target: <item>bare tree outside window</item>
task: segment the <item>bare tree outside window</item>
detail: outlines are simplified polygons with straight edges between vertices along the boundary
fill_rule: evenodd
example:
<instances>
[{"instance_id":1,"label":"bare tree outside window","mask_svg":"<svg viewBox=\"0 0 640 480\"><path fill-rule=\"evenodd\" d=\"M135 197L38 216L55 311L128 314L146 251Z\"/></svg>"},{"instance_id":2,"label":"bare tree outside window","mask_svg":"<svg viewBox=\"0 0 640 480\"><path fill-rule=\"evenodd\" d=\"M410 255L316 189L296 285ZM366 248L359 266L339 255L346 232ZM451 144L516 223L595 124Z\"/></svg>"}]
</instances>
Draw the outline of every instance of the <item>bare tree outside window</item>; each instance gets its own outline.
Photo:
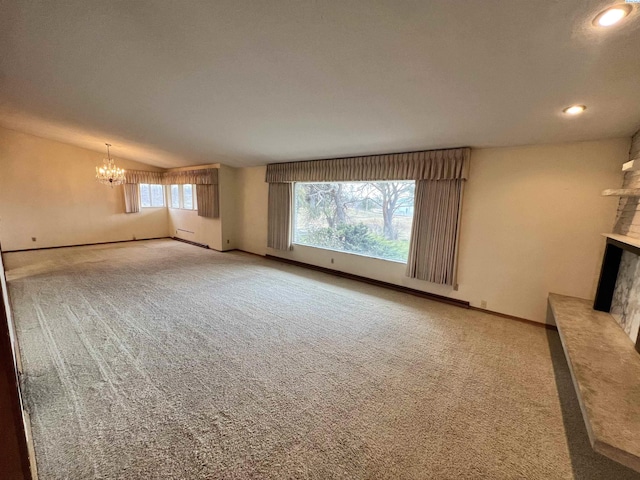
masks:
<instances>
[{"instance_id":1,"label":"bare tree outside window","mask_svg":"<svg viewBox=\"0 0 640 480\"><path fill-rule=\"evenodd\" d=\"M387 182L297 183L295 187L295 215L294 242L300 244L337 250L380 258L405 262L407 260L413 212L415 182L411 181Z\"/></svg>"}]
</instances>

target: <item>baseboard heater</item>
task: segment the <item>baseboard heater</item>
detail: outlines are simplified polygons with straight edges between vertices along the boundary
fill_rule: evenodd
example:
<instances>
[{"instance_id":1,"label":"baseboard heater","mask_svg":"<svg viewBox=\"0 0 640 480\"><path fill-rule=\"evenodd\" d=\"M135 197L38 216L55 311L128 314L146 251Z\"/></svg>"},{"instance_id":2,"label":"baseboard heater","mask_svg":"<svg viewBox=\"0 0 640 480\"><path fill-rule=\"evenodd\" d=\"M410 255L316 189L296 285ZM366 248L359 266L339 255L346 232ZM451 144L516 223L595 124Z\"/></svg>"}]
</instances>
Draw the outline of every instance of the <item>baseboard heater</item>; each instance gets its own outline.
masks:
<instances>
[{"instance_id":1,"label":"baseboard heater","mask_svg":"<svg viewBox=\"0 0 640 480\"><path fill-rule=\"evenodd\" d=\"M402 286L353 274L319 266L309 264L290 259L275 256L267 254L265 258L306 268L341 277L405 293L424 298L468 309L470 308L470 303L467 301L455 299Z\"/></svg>"},{"instance_id":2,"label":"baseboard heater","mask_svg":"<svg viewBox=\"0 0 640 480\"><path fill-rule=\"evenodd\" d=\"M207 249L211 248L208 245L192 241L176 237L170 237L174 240L189 244L203 248Z\"/></svg>"}]
</instances>

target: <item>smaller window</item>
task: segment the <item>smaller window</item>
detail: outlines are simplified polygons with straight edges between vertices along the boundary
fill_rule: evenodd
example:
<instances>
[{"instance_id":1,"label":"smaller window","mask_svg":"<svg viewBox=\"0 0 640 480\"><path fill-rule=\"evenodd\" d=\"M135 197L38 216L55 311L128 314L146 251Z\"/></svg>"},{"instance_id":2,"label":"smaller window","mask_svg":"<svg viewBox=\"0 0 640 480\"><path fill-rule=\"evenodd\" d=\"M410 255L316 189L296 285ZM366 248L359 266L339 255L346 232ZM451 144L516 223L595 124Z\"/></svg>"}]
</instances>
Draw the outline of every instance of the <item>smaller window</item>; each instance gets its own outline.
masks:
<instances>
[{"instance_id":1,"label":"smaller window","mask_svg":"<svg viewBox=\"0 0 640 480\"><path fill-rule=\"evenodd\" d=\"M179 185L172 185L170 186L171 208L175 209L180 208L180 190Z\"/></svg>"},{"instance_id":2,"label":"smaller window","mask_svg":"<svg viewBox=\"0 0 640 480\"><path fill-rule=\"evenodd\" d=\"M153 184L140 184L140 195L141 205L143 208L156 207L165 207L165 202L164 189L163 185Z\"/></svg>"},{"instance_id":3,"label":"smaller window","mask_svg":"<svg viewBox=\"0 0 640 480\"><path fill-rule=\"evenodd\" d=\"M190 184L187 184L183 185L183 208L191 210L194 209L193 188L194 187Z\"/></svg>"},{"instance_id":4,"label":"smaller window","mask_svg":"<svg viewBox=\"0 0 640 480\"><path fill-rule=\"evenodd\" d=\"M176 209L197 210L197 201L195 193L196 190L195 185L191 184L175 184L170 186L170 207Z\"/></svg>"},{"instance_id":5,"label":"smaller window","mask_svg":"<svg viewBox=\"0 0 640 480\"><path fill-rule=\"evenodd\" d=\"M150 185L148 184L140 184L140 196L141 206L144 207L150 207L151 205Z\"/></svg>"}]
</instances>

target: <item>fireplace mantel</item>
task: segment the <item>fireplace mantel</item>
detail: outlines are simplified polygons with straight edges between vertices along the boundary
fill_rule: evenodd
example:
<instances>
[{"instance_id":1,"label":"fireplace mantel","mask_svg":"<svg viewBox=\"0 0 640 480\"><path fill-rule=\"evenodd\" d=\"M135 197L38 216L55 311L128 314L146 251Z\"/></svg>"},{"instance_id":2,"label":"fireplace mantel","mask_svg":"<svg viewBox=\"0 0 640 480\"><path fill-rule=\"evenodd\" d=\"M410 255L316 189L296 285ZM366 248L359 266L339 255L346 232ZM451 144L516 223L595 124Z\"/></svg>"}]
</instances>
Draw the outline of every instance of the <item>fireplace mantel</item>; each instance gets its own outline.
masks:
<instances>
[{"instance_id":1,"label":"fireplace mantel","mask_svg":"<svg viewBox=\"0 0 640 480\"><path fill-rule=\"evenodd\" d=\"M640 249L640 239L635 238L624 235L612 233L603 233L602 236L627 245L631 247Z\"/></svg>"}]
</instances>

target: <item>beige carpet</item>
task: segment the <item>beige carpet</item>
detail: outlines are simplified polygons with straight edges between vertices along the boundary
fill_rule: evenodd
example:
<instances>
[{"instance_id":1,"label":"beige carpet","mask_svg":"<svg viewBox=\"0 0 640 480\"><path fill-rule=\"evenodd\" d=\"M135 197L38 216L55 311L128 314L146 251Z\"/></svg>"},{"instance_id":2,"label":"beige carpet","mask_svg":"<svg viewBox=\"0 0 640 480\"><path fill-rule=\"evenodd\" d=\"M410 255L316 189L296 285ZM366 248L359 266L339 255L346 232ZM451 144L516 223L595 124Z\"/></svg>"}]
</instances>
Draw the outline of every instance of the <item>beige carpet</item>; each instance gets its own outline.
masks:
<instances>
[{"instance_id":1,"label":"beige carpet","mask_svg":"<svg viewBox=\"0 0 640 480\"><path fill-rule=\"evenodd\" d=\"M240 253L219 253L168 240L6 254L7 273L24 365L25 394L32 421L41 479L290 479L472 479L640 478L634 473L594 453L589 446L555 331L446 305Z\"/></svg>"}]
</instances>

